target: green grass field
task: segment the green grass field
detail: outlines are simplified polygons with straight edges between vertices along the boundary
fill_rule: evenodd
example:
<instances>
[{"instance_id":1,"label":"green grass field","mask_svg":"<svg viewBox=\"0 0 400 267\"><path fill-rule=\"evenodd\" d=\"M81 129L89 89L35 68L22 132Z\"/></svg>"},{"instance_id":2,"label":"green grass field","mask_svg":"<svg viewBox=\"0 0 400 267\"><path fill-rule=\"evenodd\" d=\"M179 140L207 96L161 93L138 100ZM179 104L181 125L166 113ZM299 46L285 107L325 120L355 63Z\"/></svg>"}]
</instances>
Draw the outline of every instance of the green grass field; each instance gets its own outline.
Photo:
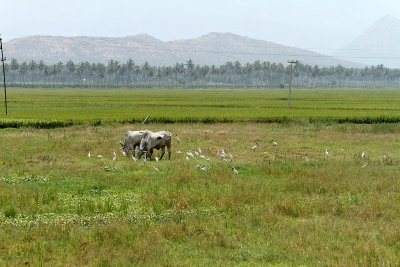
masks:
<instances>
[{"instance_id":1,"label":"green grass field","mask_svg":"<svg viewBox=\"0 0 400 267\"><path fill-rule=\"evenodd\" d=\"M293 89L291 110L287 110L287 89L244 89L236 90L232 89L220 90L205 89L153 90L103 89L18 89L10 88L8 92L8 105L9 115L5 117L4 106L0 116L1 121L14 120L26 120L47 121L51 120L79 122L83 123L92 121L111 122L135 122L142 121L148 114L156 122L234 121L245 121L278 122L292 120L299 120L312 121L317 120L329 122L339 120L361 122L369 120L373 122L400 122L400 90L388 89L365 90L294 89Z\"/></svg>"},{"instance_id":2,"label":"green grass field","mask_svg":"<svg viewBox=\"0 0 400 267\"><path fill-rule=\"evenodd\" d=\"M398 117L396 102L400 94L394 90L347 91L299 90L293 93L293 110L286 111L285 92L278 90L243 90L149 91L153 98L146 100L145 91L115 90L16 90L10 89L10 117L1 116L3 120L80 120L83 124L54 129L10 128L0 129L0 265L69 266L187 265L191 266L218 265L304 265L375 266L400 264L400 193L400 124L309 123L311 117ZM146 163L122 157L117 141L122 140L126 129L140 129L144 127L153 130L167 130L173 133L172 160L150 161ZM156 118L192 118L217 118L217 110L234 110L223 117L235 122L206 124L202 123L118 123L132 119L142 120L147 115ZM256 123L251 120L271 116L261 107L267 107L272 116L296 118L292 123ZM187 159L185 153L198 151L200 147L205 158ZM222 149L227 153L225 161L216 154ZM90 125L92 120L101 120L102 124L96 127ZM133 112L138 103L142 104L142 113ZM195 114L196 107L204 107L203 113ZM254 152L250 149L257 141L260 145ZM112 161L113 151L117 151L117 161ZM153 103L150 109L144 103Z\"/></svg>"}]
</instances>

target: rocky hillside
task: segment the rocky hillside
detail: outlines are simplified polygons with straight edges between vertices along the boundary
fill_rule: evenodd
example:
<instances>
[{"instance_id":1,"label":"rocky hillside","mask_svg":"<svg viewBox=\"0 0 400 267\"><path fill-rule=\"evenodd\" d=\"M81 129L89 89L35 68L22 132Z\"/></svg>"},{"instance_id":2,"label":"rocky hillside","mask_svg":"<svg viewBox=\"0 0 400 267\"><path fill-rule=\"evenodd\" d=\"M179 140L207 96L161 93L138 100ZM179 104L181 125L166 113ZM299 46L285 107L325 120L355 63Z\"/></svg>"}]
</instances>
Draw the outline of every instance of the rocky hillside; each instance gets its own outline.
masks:
<instances>
[{"instance_id":1,"label":"rocky hillside","mask_svg":"<svg viewBox=\"0 0 400 267\"><path fill-rule=\"evenodd\" d=\"M279 63L285 63L289 60L295 59L307 64L326 66L336 65L340 64L346 66L359 66L361 65L347 61L301 49L287 46L228 33L210 33L198 38L165 42L159 40L147 34L140 34L132 36L116 38L100 37L73 37L51 36L33 36L14 39L4 44L5 51L7 58L14 58L19 61L42 60L47 63L65 62L71 60L78 62L84 61L95 62L106 62L112 59L123 62L131 58L138 64L142 64L147 61L152 65L170 65L185 62L189 59L193 60L195 64L219 65L229 61L238 61L242 63L253 62L257 60Z\"/></svg>"}]
</instances>

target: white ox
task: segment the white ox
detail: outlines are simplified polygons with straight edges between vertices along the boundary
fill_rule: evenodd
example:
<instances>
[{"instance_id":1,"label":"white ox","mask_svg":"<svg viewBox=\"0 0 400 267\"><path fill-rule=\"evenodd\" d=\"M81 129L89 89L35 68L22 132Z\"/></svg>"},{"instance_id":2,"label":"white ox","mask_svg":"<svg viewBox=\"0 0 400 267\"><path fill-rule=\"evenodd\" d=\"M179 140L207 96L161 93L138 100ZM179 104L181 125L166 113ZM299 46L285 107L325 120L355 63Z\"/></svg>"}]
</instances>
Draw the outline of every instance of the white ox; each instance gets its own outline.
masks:
<instances>
[{"instance_id":1,"label":"white ox","mask_svg":"<svg viewBox=\"0 0 400 267\"><path fill-rule=\"evenodd\" d=\"M121 140L120 142L122 151L123 151L125 155L127 155L129 151L130 150L131 150L133 158L135 155L135 148L139 146L144 133L148 131L147 130L137 131L133 131L127 130L125 136L124 144Z\"/></svg>"},{"instance_id":2,"label":"white ox","mask_svg":"<svg viewBox=\"0 0 400 267\"><path fill-rule=\"evenodd\" d=\"M152 156L153 149L161 150L160 161L165 153L165 147L167 147L169 160L171 156L171 139L172 134L170 132L164 131L154 132L148 131L144 133L139 146L137 155L138 155L139 160L145 150L147 156L151 158L151 154Z\"/></svg>"}]
</instances>

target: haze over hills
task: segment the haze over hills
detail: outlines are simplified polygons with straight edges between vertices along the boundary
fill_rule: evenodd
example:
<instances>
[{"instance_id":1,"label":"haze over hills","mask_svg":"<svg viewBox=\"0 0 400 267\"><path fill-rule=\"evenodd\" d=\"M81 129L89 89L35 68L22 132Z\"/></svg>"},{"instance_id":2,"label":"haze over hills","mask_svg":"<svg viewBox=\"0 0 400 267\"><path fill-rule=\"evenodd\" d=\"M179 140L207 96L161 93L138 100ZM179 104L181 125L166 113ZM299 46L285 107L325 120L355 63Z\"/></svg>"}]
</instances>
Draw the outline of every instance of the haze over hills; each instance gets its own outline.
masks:
<instances>
[{"instance_id":1,"label":"haze over hills","mask_svg":"<svg viewBox=\"0 0 400 267\"><path fill-rule=\"evenodd\" d=\"M392 16L387 15L372 25L351 43L347 46L335 52L333 56L369 65L377 65L382 64L388 67L396 68L400 68L400 20Z\"/></svg>"},{"instance_id":2,"label":"haze over hills","mask_svg":"<svg viewBox=\"0 0 400 267\"><path fill-rule=\"evenodd\" d=\"M42 60L46 63L66 62L70 60L77 62L87 61L96 63L101 62L105 63L111 60L124 62L131 58L138 64L142 64L147 61L152 65L164 66L187 62L191 58L195 64L206 65L220 65L230 61L238 61L242 63L253 62L257 60L288 64L288 60L296 59L306 64L324 66L341 65L349 67L359 67L363 65L306 50L242 36L230 33L210 33L198 38L164 42L144 33L132 36L111 38L112 37L73 37L51 36L33 36L13 39L3 45L8 58L14 58L19 61Z\"/></svg>"}]
</instances>

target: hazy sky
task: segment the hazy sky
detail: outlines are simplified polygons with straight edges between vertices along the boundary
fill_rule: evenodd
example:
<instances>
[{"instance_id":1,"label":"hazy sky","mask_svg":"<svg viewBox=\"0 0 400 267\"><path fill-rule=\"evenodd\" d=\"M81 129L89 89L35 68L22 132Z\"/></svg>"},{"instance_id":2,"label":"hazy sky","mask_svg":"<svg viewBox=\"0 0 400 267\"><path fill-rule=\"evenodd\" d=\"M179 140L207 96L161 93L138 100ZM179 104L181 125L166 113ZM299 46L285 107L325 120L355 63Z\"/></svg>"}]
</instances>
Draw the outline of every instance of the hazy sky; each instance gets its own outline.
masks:
<instances>
[{"instance_id":1,"label":"hazy sky","mask_svg":"<svg viewBox=\"0 0 400 267\"><path fill-rule=\"evenodd\" d=\"M132 35L144 32L164 41L197 37L210 32L230 32L250 37L313 50L328 53L346 45L372 24L382 17L388 14L400 18L400 0L240 0L96 0L0 0L0 31L5 41L18 37L32 35L93 36L108 36L112 37Z\"/></svg>"}]
</instances>

